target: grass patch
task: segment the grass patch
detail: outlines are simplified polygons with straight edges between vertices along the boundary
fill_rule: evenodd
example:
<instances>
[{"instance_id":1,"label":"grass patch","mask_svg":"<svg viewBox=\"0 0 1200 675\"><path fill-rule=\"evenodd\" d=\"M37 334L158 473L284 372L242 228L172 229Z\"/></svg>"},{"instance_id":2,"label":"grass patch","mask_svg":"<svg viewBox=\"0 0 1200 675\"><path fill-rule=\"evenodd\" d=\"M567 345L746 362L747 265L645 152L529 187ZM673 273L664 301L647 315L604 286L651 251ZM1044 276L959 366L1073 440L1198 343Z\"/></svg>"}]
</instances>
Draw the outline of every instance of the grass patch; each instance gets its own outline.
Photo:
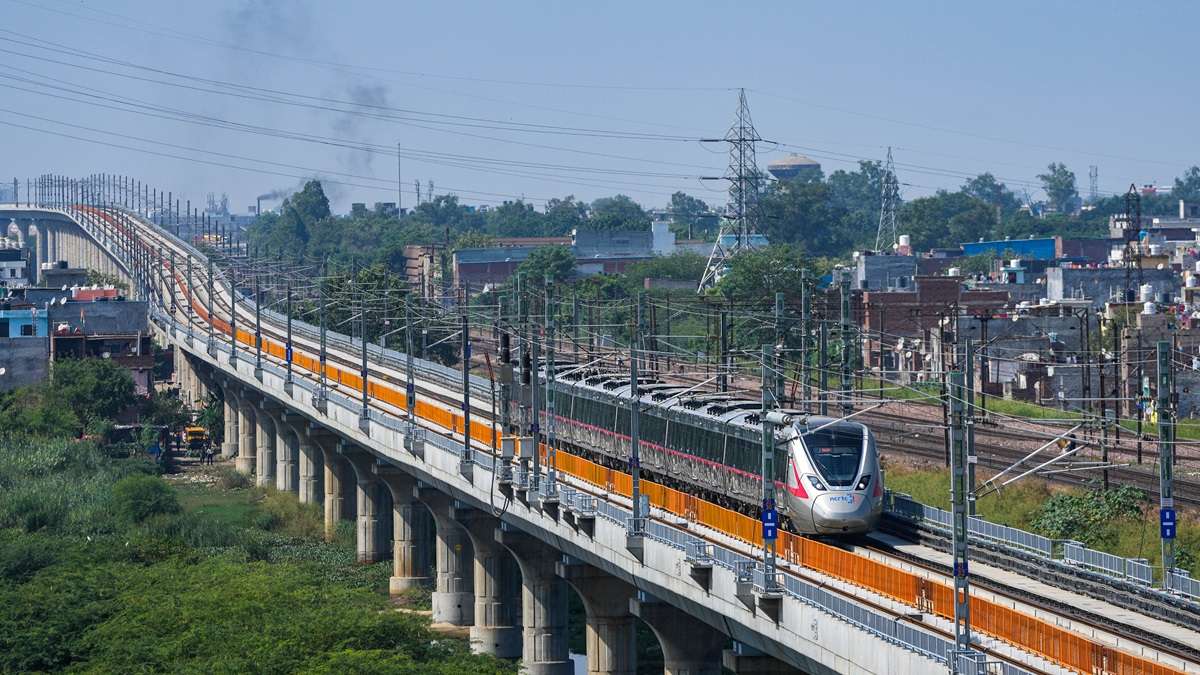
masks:
<instances>
[{"instance_id":1,"label":"grass patch","mask_svg":"<svg viewBox=\"0 0 1200 675\"><path fill-rule=\"evenodd\" d=\"M299 504L293 495L273 491L197 484L165 485L145 462L110 457L95 445L74 442L8 441L0 437L0 672L227 672L515 674L516 664L470 654L465 641L440 639L429 632L425 617L391 611L386 596L391 560L364 566L355 563L353 525L341 522L335 543L322 542L323 516L316 506ZM428 591L414 591L414 602L429 606ZM270 528L256 527L265 518Z\"/></svg>"}]
</instances>

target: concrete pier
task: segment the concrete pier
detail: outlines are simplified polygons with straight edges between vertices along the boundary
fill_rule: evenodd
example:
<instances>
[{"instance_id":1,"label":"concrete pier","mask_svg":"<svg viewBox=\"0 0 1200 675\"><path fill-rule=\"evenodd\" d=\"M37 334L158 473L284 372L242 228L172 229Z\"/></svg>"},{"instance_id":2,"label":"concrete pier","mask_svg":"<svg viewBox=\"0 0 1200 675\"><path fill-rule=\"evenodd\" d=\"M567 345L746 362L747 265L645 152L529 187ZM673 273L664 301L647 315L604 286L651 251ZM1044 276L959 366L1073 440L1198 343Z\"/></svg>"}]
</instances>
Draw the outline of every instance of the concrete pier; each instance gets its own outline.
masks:
<instances>
[{"instance_id":1,"label":"concrete pier","mask_svg":"<svg viewBox=\"0 0 1200 675\"><path fill-rule=\"evenodd\" d=\"M369 455L353 448L347 444L341 444L339 451L351 467L355 482L356 508L356 560L360 563L374 563L384 558L379 544L379 488L377 476L372 469L375 460Z\"/></svg>"},{"instance_id":2,"label":"concrete pier","mask_svg":"<svg viewBox=\"0 0 1200 675\"><path fill-rule=\"evenodd\" d=\"M224 420L223 431L223 439L221 447L221 459L230 459L237 454L239 441L238 437L239 411L240 406L232 386L226 384L223 388L223 416Z\"/></svg>"},{"instance_id":3,"label":"concrete pier","mask_svg":"<svg viewBox=\"0 0 1200 675\"><path fill-rule=\"evenodd\" d=\"M299 474L298 494L300 503L311 503L318 504L322 502L323 494L322 484L324 457L320 447L313 436L314 432L313 424L301 422L292 426L298 442Z\"/></svg>"},{"instance_id":4,"label":"concrete pier","mask_svg":"<svg viewBox=\"0 0 1200 675\"><path fill-rule=\"evenodd\" d=\"M377 463L375 468L380 479L391 493L393 506L393 573L389 581L389 594L395 596L409 589L428 584L431 580L418 568L423 542L418 538L416 515L425 508L416 499L416 480L409 475Z\"/></svg>"},{"instance_id":5,"label":"concrete pier","mask_svg":"<svg viewBox=\"0 0 1200 675\"><path fill-rule=\"evenodd\" d=\"M433 622L469 626L474 623L474 598L472 569L473 557L470 540L465 531L452 516L452 498L433 489L423 489L418 492L420 500L432 514L436 529L436 569L435 588L432 600Z\"/></svg>"},{"instance_id":6,"label":"concrete pier","mask_svg":"<svg viewBox=\"0 0 1200 675\"><path fill-rule=\"evenodd\" d=\"M262 401L256 413L257 428L256 449L256 485L263 487L273 486L275 479L276 445L276 435L275 426L268 402Z\"/></svg>"},{"instance_id":7,"label":"concrete pier","mask_svg":"<svg viewBox=\"0 0 1200 675\"><path fill-rule=\"evenodd\" d=\"M494 655L503 658L518 658L522 652L522 633L517 621L520 611L520 595L512 593L513 577L519 573L510 553L497 540L495 535L500 521L492 515L476 509L454 507L453 512L454 518L463 528L470 539L473 551L473 563L474 623L469 631L472 652Z\"/></svg>"},{"instance_id":8,"label":"concrete pier","mask_svg":"<svg viewBox=\"0 0 1200 675\"><path fill-rule=\"evenodd\" d=\"M560 553L540 540L522 532L502 526L496 533L498 540L512 553L518 564L522 575L522 601L523 671L532 675L573 675L573 665L569 658L567 631L567 584L556 572L556 563L561 557Z\"/></svg>"},{"instance_id":9,"label":"concrete pier","mask_svg":"<svg viewBox=\"0 0 1200 675\"><path fill-rule=\"evenodd\" d=\"M256 469L257 442L257 424L254 406L248 395L244 394L239 400L238 411L238 447L235 465L236 470L247 475L254 473Z\"/></svg>"},{"instance_id":10,"label":"concrete pier","mask_svg":"<svg viewBox=\"0 0 1200 675\"><path fill-rule=\"evenodd\" d=\"M285 411L281 411L274 419L276 431L276 453L275 486L277 490L294 493L298 491L299 472L298 459L298 438L289 421L289 414Z\"/></svg>"},{"instance_id":11,"label":"concrete pier","mask_svg":"<svg viewBox=\"0 0 1200 675\"><path fill-rule=\"evenodd\" d=\"M326 541L331 541L335 538L338 521L350 518L354 511L353 506L347 505L346 490L354 484L353 472L345 458L338 453L339 441L334 437L321 437L320 442L324 457L324 521Z\"/></svg>"},{"instance_id":12,"label":"concrete pier","mask_svg":"<svg viewBox=\"0 0 1200 675\"><path fill-rule=\"evenodd\" d=\"M556 573L568 582L580 596L585 607L586 619L585 633L588 675L635 675L637 671L636 650L636 618L630 611L630 600L635 597L635 587L587 564L558 562Z\"/></svg>"},{"instance_id":13,"label":"concrete pier","mask_svg":"<svg viewBox=\"0 0 1200 675\"><path fill-rule=\"evenodd\" d=\"M630 600L630 611L648 625L659 639L663 654L665 675L722 675L722 651L729 644L729 640L724 634L698 619L670 605L647 598L635 598Z\"/></svg>"}]
</instances>

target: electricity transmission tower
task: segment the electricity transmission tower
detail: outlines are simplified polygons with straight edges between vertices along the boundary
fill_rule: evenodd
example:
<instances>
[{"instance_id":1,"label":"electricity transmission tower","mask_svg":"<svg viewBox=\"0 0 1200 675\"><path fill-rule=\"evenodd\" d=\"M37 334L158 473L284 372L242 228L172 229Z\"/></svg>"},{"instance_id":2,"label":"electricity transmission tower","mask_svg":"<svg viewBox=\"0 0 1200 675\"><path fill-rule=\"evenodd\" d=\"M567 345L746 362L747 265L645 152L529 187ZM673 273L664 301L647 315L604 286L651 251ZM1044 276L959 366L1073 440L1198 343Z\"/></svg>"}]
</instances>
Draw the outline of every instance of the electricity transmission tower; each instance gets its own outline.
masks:
<instances>
[{"instance_id":1,"label":"electricity transmission tower","mask_svg":"<svg viewBox=\"0 0 1200 675\"><path fill-rule=\"evenodd\" d=\"M1098 182L1098 166L1092 164L1089 168L1089 203L1095 203L1099 197Z\"/></svg>"},{"instance_id":2,"label":"electricity transmission tower","mask_svg":"<svg viewBox=\"0 0 1200 675\"><path fill-rule=\"evenodd\" d=\"M698 289L700 293L714 285L727 268L729 259L741 251L751 247L751 236L756 234L757 206L759 186L762 177L757 165L755 143L762 140L754 128L744 90L740 92L736 120L723 139L704 139L711 142L725 142L729 144L730 154L728 171L725 179L729 181L729 201L720 230Z\"/></svg>"},{"instance_id":3,"label":"electricity transmission tower","mask_svg":"<svg viewBox=\"0 0 1200 675\"><path fill-rule=\"evenodd\" d=\"M895 172L892 154L892 149L889 145L887 152L886 162L881 180L881 208L875 250L881 252L885 250L883 245L888 244L887 251L894 251L898 245L898 237L896 221L896 211L899 205L899 185Z\"/></svg>"}]
</instances>

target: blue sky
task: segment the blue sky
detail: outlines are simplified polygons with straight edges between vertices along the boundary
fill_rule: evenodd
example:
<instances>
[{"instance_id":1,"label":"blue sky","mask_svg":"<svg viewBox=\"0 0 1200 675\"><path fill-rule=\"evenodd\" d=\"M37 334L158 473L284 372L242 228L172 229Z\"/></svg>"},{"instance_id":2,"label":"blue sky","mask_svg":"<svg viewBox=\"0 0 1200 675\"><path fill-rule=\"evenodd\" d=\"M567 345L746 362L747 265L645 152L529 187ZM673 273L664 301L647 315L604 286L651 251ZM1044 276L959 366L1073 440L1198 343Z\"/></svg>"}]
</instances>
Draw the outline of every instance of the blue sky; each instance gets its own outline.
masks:
<instances>
[{"instance_id":1,"label":"blue sky","mask_svg":"<svg viewBox=\"0 0 1200 675\"><path fill-rule=\"evenodd\" d=\"M545 3L316 2L312 0L210 0L206 2L0 0L0 175L126 173L198 201L208 192L229 193L235 211L244 211L257 194L296 185L302 176L319 175L346 183L328 186L339 210L353 201L395 201L396 156L329 145L328 139L390 151L400 143L405 205L413 203L413 179L477 204L523 196L535 202L569 194L588 200L623 191L648 206L662 206L676 189L720 205L725 199L723 183L698 178L725 173L724 147L695 140L722 135L732 120L738 87L745 87L760 136L760 165L795 150L816 157L828 171L854 166L858 158L881 158L891 144L906 199L961 185L964 175L990 171L1037 196L1036 176L1051 161L1066 162L1087 194L1089 165L1098 165L1101 192L1121 192L1128 184L1166 183L1200 158L1193 121L1199 92L1188 78L1200 5L1188 3L1044 2L970 3L661 2ZM137 109L172 119L89 105L116 97L138 100ZM273 129L271 135L214 128L212 120ZM207 117L207 125L188 124L151 106ZM279 132L323 137L322 143L277 138ZM179 155L249 171L161 156Z\"/></svg>"}]
</instances>

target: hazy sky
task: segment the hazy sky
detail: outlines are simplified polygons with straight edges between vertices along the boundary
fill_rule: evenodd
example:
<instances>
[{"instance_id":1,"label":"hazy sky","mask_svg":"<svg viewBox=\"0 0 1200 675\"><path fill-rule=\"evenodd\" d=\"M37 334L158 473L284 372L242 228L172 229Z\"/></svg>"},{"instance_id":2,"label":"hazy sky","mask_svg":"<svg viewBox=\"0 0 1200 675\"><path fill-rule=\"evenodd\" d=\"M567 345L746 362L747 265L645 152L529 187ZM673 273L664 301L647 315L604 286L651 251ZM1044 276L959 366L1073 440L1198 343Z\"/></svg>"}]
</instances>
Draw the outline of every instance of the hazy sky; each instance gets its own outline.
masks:
<instances>
[{"instance_id":1,"label":"hazy sky","mask_svg":"<svg viewBox=\"0 0 1200 675\"><path fill-rule=\"evenodd\" d=\"M295 186L304 175L344 181L326 186L340 211L352 201L395 201L398 142L406 206L413 204L415 178L470 203L493 203L520 196L535 202L571 194L587 200L623 191L647 206L664 205L676 189L717 204L725 203L725 184L698 178L725 173L725 146L697 141L723 135L733 118L738 87L745 87L760 136L759 164L799 151L818 159L827 172L855 166L859 158L879 159L892 144L906 199L961 185L964 175L989 171L1037 195L1037 176L1051 160L1067 163L1086 197L1089 165L1098 165L1101 192L1120 192L1131 183L1166 183L1200 158L1194 120L1200 91L1190 76L1200 4L1108 2L559 2L317 2L313 0L210 0L199 2L120 0L0 0L0 176L105 172L129 174L198 202L207 192L228 193L240 213L261 193ZM374 146L376 154L341 146Z\"/></svg>"}]
</instances>

